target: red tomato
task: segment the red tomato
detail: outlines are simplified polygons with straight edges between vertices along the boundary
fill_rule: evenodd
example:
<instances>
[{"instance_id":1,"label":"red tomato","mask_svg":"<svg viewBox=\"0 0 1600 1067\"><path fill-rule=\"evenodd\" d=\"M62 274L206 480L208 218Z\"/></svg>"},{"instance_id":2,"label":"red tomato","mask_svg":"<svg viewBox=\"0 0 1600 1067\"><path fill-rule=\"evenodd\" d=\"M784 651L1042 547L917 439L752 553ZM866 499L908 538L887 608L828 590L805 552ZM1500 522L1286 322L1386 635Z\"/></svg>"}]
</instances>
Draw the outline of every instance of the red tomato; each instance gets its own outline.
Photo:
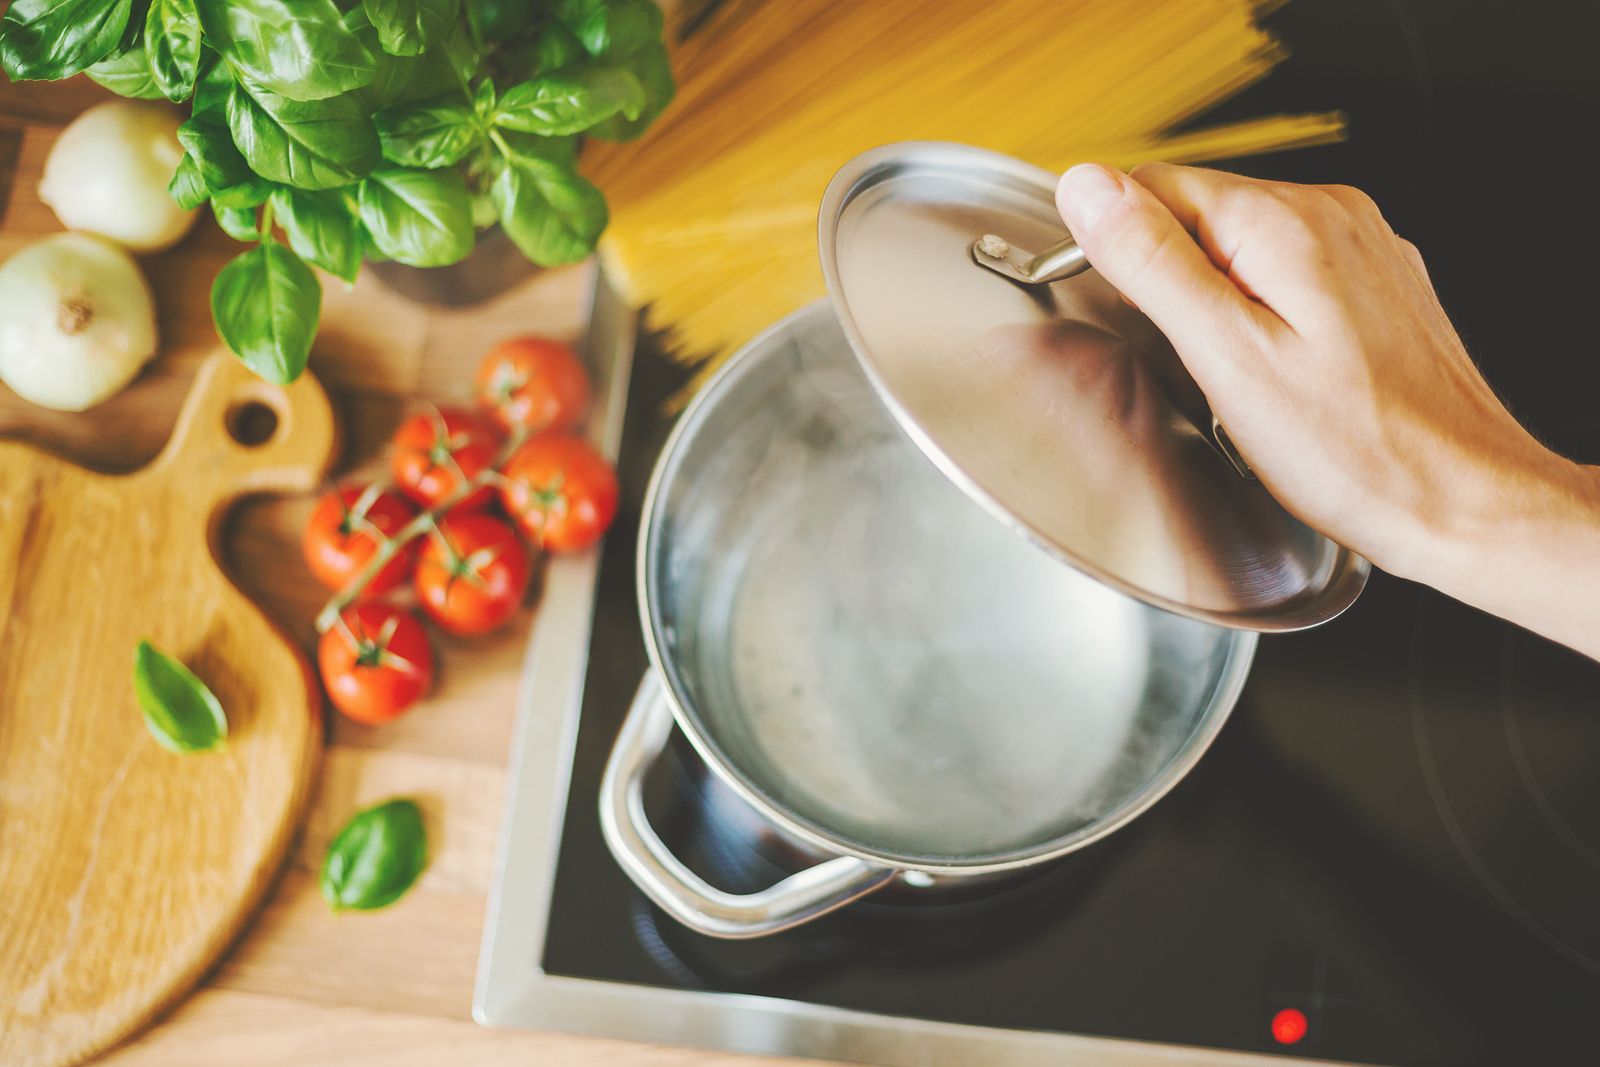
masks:
<instances>
[{"instance_id":1,"label":"red tomato","mask_svg":"<svg viewBox=\"0 0 1600 1067\"><path fill-rule=\"evenodd\" d=\"M328 491L319 500L303 535L302 546L306 563L317 580L331 589L342 589L368 565L383 539L394 536L416 513L413 504L397 494L362 486L348 486ZM362 599L375 597L404 583L410 576L415 554L415 543L403 547L382 567L358 596Z\"/></svg>"},{"instance_id":2,"label":"red tomato","mask_svg":"<svg viewBox=\"0 0 1600 1067\"><path fill-rule=\"evenodd\" d=\"M318 660L323 682L334 705L347 716L359 722L374 724L391 721L406 711L431 688L434 674L434 659L423 626L413 614L388 604L361 603L341 613L341 621L322 635L318 649Z\"/></svg>"},{"instance_id":3,"label":"red tomato","mask_svg":"<svg viewBox=\"0 0 1600 1067\"><path fill-rule=\"evenodd\" d=\"M474 635L489 632L510 619L520 604L531 577L531 562L527 551L509 524L479 512L457 513L453 511L442 519L421 552L413 582L424 609L444 630L456 635Z\"/></svg>"},{"instance_id":4,"label":"red tomato","mask_svg":"<svg viewBox=\"0 0 1600 1067\"><path fill-rule=\"evenodd\" d=\"M442 503L465 479L470 480L492 464L497 447L494 432L473 413L461 408L420 413L402 422L393 439L391 466L395 480L410 497L425 508ZM482 486L455 507L471 508L486 504L493 494L488 486Z\"/></svg>"},{"instance_id":5,"label":"red tomato","mask_svg":"<svg viewBox=\"0 0 1600 1067\"><path fill-rule=\"evenodd\" d=\"M487 353L477 372L477 394L480 405L489 412L509 431L522 426L533 432L574 428L583 420L590 403L590 383L584 367L569 346L552 340L529 336L504 341Z\"/></svg>"},{"instance_id":6,"label":"red tomato","mask_svg":"<svg viewBox=\"0 0 1600 1067\"><path fill-rule=\"evenodd\" d=\"M534 438L521 446L504 467L501 500L508 513L516 518L531 541L553 552L571 551L592 545L603 535L616 514L619 492L615 473L607 462L587 441L574 435L552 434Z\"/></svg>"}]
</instances>

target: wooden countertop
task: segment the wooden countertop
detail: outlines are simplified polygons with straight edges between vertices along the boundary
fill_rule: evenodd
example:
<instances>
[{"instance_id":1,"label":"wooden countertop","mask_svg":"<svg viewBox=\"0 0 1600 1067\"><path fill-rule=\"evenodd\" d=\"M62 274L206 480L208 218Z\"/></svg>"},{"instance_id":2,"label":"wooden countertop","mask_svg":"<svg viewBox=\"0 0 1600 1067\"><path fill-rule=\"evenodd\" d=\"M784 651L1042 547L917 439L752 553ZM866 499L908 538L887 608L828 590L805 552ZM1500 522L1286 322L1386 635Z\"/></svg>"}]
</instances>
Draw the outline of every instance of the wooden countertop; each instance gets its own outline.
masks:
<instances>
[{"instance_id":1,"label":"wooden countertop","mask_svg":"<svg viewBox=\"0 0 1600 1067\"><path fill-rule=\"evenodd\" d=\"M99 1060L117 1067L313 1063L332 1067L467 1064L771 1065L796 1063L547 1033L485 1030L469 1019L471 992L502 807L519 669L534 609L530 607L505 631L473 642L439 637L440 682L432 698L397 723L372 729L333 714L320 785L293 859L261 912L198 990L148 1031ZM459 312L428 309L400 299L365 274L348 293L338 281L325 282L323 324L310 365L331 391L345 430L341 476L373 468L389 433L416 400L464 399L476 361L493 341L522 330L575 338L583 328L588 268L546 272L495 301ZM192 233L173 250L140 260L157 296L163 352L130 389L86 414L64 414L33 407L0 386L0 436L26 438L85 465L111 470L137 468L159 451L199 360L217 347L208 312L209 280L238 249L203 211ZM333 914L318 894L316 874L328 837L356 807L395 793L416 797L428 814L435 855L419 885L399 903L381 912ZM60 125L108 94L81 78L62 84L6 83L0 97L0 260L61 225L33 193L42 160ZM225 563L239 585L276 621L312 648L312 617L326 596L301 562L297 538L312 504L310 497L248 500L235 509L224 537Z\"/></svg>"}]
</instances>

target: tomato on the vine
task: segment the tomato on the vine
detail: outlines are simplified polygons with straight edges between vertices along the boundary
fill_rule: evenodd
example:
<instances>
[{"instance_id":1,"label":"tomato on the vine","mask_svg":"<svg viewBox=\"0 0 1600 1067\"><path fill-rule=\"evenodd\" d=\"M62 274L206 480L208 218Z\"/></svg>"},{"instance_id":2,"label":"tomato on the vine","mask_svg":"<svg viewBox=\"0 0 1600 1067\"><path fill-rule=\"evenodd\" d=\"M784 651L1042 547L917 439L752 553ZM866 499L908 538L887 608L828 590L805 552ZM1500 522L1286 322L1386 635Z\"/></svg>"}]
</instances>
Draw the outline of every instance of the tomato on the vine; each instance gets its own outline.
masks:
<instances>
[{"instance_id":1,"label":"tomato on the vine","mask_svg":"<svg viewBox=\"0 0 1600 1067\"><path fill-rule=\"evenodd\" d=\"M497 448L495 432L471 411L460 409L443 409L420 413L407 419L395 433L392 444L391 467L395 480L410 497L424 507L433 507L448 498L463 483L472 479L492 464ZM469 508L484 505L492 497L491 489L485 484L455 506Z\"/></svg>"},{"instance_id":2,"label":"tomato on the vine","mask_svg":"<svg viewBox=\"0 0 1600 1067\"><path fill-rule=\"evenodd\" d=\"M617 510L619 491L615 473L605 459L585 439L565 433L535 436L518 449L502 470L501 502L534 543L554 552L573 551L596 543L611 523Z\"/></svg>"},{"instance_id":3,"label":"tomato on the vine","mask_svg":"<svg viewBox=\"0 0 1600 1067\"><path fill-rule=\"evenodd\" d=\"M344 611L336 624L321 636L318 649L319 670L330 699L342 713L354 720L372 725L390 721L403 713L431 689L435 664L424 628L415 615L391 605L363 602Z\"/></svg>"},{"instance_id":4,"label":"tomato on the vine","mask_svg":"<svg viewBox=\"0 0 1600 1067\"><path fill-rule=\"evenodd\" d=\"M568 344L527 335L501 342L484 357L477 372L477 395L480 403L509 431L520 427L532 432L573 428L583 420L590 403L590 381L582 364Z\"/></svg>"},{"instance_id":5,"label":"tomato on the vine","mask_svg":"<svg viewBox=\"0 0 1600 1067\"><path fill-rule=\"evenodd\" d=\"M319 582L334 590L342 589L369 564L383 541L393 537L416 514L414 506L402 496L371 486L348 486L329 490L318 501L302 537L302 550L308 567ZM405 545L383 566L357 595L361 598L376 597L408 580L415 555L414 545Z\"/></svg>"},{"instance_id":6,"label":"tomato on the vine","mask_svg":"<svg viewBox=\"0 0 1600 1067\"><path fill-rule=\"evenodd\" d=\"M431 533L421 553L413 582L425 612L448 633L471 636L493 630L511 618L520 604L531 578L531 562L527 551L510 525L489 515L476 512L449 513Z\"/></svg>"}]
</instances>

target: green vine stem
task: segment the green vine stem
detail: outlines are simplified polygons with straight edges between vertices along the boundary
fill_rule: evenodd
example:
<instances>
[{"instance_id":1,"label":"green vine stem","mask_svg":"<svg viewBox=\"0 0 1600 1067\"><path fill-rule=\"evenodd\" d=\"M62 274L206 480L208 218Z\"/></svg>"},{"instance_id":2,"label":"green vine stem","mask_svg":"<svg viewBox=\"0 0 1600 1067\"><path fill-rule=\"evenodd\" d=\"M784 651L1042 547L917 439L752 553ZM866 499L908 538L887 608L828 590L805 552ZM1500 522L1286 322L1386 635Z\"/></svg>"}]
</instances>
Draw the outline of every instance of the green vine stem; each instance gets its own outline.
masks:
<instances>
[{"instance_id":1,"label":"green vine stem","mask_svg":"<svg viewBox=\"0 0 1600 1067\"><path fill-rule=\"evenodd\" d=\"M392 536L381 540L374 555L357 575L325 604L316 617L315 628L320 635L339 623L343 612L356 601L360 594L396 554L409 543L437 528L438 520L461 501L483 486L504 484L499 468L504 465L525 441L529 435L525 428L517 427L500 449L492 463L470 479L459 480L455 490L439 504L418 514Z\"/></svg>"}]
</instances>

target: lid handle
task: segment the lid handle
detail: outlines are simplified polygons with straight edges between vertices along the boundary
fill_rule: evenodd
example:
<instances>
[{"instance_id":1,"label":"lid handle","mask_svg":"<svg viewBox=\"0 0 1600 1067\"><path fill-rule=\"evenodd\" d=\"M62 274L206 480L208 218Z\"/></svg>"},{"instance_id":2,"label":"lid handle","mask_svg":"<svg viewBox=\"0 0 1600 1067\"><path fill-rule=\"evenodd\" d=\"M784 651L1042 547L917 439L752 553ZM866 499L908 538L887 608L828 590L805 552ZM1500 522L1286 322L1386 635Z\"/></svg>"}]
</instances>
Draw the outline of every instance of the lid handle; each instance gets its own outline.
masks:
<instances>
[{"instance_id":1,"label":"lid handle","mask_svg":"<svg viewBox=\"0 0 1600 1067\"><path fill-rule=\"evenodd\" d=\"M1014 281L1029 285L1049 284L1080 274L1090 267L1083 251L1071 236L1036 255L1016 248L996 234L985 234L972 244L972 256L977 263Z\"/></svg>"},{"instance_id":2,"label":"lid handle","mask_svg":"<svg viewBox=\"0 0 1600 1067\"><path fill-rule=\"evenodd\" d=\"M1030 286L1046 285L1072 277L1089 269L1090 263L1071 235L1037 255L1017 248L1003 238L993 234L985 234L973 242L970 253L977 264L1014 282ZM1254 480L1255 476L1218 420L1213 414L1207 440L1241 477Z\"/></svg>"}]
</instances>

